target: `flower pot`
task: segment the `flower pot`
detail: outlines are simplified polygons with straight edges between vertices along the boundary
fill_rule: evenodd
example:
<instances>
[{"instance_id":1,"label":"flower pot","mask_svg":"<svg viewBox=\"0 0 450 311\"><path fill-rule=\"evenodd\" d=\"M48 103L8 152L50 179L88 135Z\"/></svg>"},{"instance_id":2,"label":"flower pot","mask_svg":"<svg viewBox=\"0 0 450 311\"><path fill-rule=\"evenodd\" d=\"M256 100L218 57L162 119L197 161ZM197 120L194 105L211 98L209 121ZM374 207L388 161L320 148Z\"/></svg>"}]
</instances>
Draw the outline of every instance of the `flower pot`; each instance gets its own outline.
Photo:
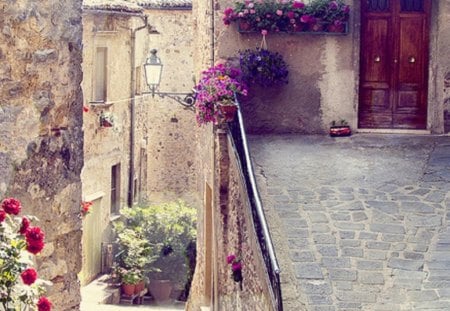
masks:
<instances>
[{"instance_id":1,"label":"flower pot","mask_svg":"<svg viewBox=\"0 0 450 311\"><path fill-rule=\"evenodd\" d=\"M172 290L173 286L171 281L169 280L151 280L149 286L149 290L154 299L158 302L164 302L169 300Z\"/></svg>"},{"instance_id":2,"label":"flower pot","mask_svg":"<svg viewBox=\"0 0 450 311\"><path fill-rule=\"evenodd\" d=\"M122 283L121 289L122 287L122 293L125 295L130 296L134 295L135 291L135 284L132 284Z\"/></svg>"},{"instance_id":3,"label":"flower pot","mask_svg":"<svg viewBox=\"0 0 450 311\"><path fill-rule=\"evenodd\" d=\"M330 135L331 137L335 137L350 136L351 134L351 130L350 126L332 126L330 129Z\"/></svg>"},{"instance_id":4,"label":"flower pot","mask_svg":"<svg viewBox=\"0 0 450 311\"><path fill-rule=\"evenodd\" d=\"M136 284L135 285L134 293L136 294L139 294L144 290L145 286L145 284L143 280L138 283Z\"/></svg>"},{"instance_id":5,"label":"flower pot","mask_svg":"<svg viewBox=\"0 0 450 311\"><path fill-rule=\"evenodd\" d=\"M344 33L345 31L345 24L339 24L337 25L333 23L329 25L328 24L327 31L333 33Z\"/></svg>"},{"instance_id":6,"label":"flower pot","mask_svg":"<svg viewBox=\"0 0 450 311\"><path fill-rule=\"evenodd\" d=\"M223 105L219 104L218 106L220 114L225 120L226 122L230 122L233 121L237 111L238 107L235 105Z\"/></svg>"}]
</instances>

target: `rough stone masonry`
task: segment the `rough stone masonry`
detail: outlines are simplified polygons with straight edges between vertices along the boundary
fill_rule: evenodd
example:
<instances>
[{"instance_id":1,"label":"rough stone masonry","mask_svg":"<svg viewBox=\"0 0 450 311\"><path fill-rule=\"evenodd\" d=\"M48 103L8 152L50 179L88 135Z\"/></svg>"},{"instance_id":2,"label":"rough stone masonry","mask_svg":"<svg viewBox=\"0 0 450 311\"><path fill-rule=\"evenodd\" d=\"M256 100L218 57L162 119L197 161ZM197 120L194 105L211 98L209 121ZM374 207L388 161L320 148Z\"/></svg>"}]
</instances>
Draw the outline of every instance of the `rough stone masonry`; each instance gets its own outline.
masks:
<instances>
[{"instance_id":1,"label":"rough stone masonry","mask_svg":"<svg viewBox=\"0 0 450 311\"><path fill-rule=\"evenodd\" d=\"M80 84L82 79L81 66L81 0L47 0L43 1L21 0L3 0L0 5L0 174L0 197L13 196L21 200L26 214L36 215L40 219L39 224L46 233L46 249L37 257L40 277L53 281L48 293L54 305L54 310L77 310L80 300L79 287L77 276L81 263L81 221L79 216L81 195L80 173L83 165L82 106L82 95Z\"/></svg>"}]
</instances>

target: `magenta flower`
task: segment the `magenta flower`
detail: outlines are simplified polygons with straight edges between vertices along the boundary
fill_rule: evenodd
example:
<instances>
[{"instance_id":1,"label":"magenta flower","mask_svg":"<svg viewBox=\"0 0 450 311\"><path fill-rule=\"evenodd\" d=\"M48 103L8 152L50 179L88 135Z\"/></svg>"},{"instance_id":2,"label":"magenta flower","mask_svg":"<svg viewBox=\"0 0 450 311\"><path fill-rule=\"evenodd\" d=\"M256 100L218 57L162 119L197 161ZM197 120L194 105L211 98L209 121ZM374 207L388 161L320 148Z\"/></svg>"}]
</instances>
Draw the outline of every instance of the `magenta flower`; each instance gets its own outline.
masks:
<instances>
[{"instance_id":1,"label":"magenta flower","mask_svg":"<svg viewBox=\"0 0 450 311\"><path fill-rule=\"evenodd\" d=\"M242 270L242 263L240 262L234 262L232 265L232 271L238 271Z\"/></svg>"},{"instance_id":2,"label":"magenta flower","mask_svg":"<svg viewBox=\"0 0 450 311\"><path fill-rule=\"evenodd\" d=\"M231 254L227 256L227 263L229 264L233 263L236 258L237 257L233 254Z\"/></svg>"},{"instance_id":3,"label":"magenta flower","mask_svg":"<svg viewBox=\"0 0 450 311\"><path fill-rule=\"evenodd\" d=\"M294 1L293 6L293 8L299 9L303 9L305 6L306 5L302 2L298 1Z\"/></svg>"},{"instance_id":4,"label":"magenta flower","mask_svg":"<svg viewBox=\"0 0 450 311\"><path fill-rule=\"evenodd\" d=\"M294 19L295 15L296 14L292 11L289 11L287 14L288 18L290 19Z\"/></svg>"}]
</instances>

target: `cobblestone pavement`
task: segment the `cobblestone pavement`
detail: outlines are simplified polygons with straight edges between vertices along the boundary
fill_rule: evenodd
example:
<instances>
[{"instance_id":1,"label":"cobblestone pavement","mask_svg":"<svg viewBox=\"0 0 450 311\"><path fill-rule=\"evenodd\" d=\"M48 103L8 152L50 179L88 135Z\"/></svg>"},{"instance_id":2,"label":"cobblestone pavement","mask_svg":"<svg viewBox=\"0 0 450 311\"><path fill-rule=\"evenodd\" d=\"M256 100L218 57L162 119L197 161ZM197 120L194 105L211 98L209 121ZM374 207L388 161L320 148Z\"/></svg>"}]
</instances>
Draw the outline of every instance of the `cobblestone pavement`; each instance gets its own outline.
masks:
<instances>
[{"instance_id":1,"label":"cobblestone pavement","mask_svg":"<svg viewBox=\"0 0 450 311\"><path fill-rule=\"evenodd\" d=\"M266 213L282 270L282 286L285 309L294 311L409 310L450 310L450 136L356 135L346 138L333 138L322 136L270 135L266 136L249 136L251 151Z\"/></svg>"}]
</instances>

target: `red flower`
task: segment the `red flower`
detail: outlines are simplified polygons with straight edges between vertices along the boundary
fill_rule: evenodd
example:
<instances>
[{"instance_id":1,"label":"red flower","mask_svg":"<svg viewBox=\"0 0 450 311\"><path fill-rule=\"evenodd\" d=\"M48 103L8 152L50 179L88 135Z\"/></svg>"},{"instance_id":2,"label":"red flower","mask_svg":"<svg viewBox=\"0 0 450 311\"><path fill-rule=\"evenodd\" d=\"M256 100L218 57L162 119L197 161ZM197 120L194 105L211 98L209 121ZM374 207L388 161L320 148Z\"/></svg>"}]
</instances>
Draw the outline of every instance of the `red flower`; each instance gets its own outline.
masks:
<instances>
[{"instance_id":1,"label":"red flower","mask_svg":"<svg viewBox=\"0 0 450 311\"><path fill-rule=\"evenodd\" d=\"M33 284L36 281L37 277L37 272L32 268L28 268L21 273L21 277L24 284L29 285Z\"/></svg>"},{"instance_id":2,"label":"red flower","mask_svg":"<svg viewBox=\"0 0 450 311\"><path fill-rule=\"evenodd\" d=\"M48 299L47 297L43 296L39 299L39 300L37 304L38 310L39 311L50 311L51 309L52 304Z\"/></svg>"},{"instance_id":3,"label":"red flower","mask_svg":"<svg viewBox=\"0 0 450 311\"><path fill-rule=\"evenodd\" d=\"M87 106L83 106L83 111L85 112L89 112L89 107Z\"/></svg>"},{"instance_id":4,"label":"red flower","mask_svg":"<svg viewBox=\"0 0 450 311\"><path fill-rule=\"evenodd\" d=\"M86 215L89 214L91 206L93 205L93 203L89 201L85 202L81 202L81 211L82 215Z\"/></svg>"},{"instance_id":5,"label":"red flower","mask_svg":"<svg viewBox=\"0 0 450 311\"><path fill-rule=\"evenodd\" d=\"M6 212L2 209L0 209L0 222L3 222L5 220L6 216Z\"/></svg>"},{"instance_id":6,"label":"red flower","mask_svg":"<svg viewBox=\"0 0 450 311\"><path fill-rule=\"evenodd\" d=\"M30 221L25 217L23 217L22 220L21 226L19 232L20 234L24 235L28 229L30 224Z\"/></svg>"},{"instance_id":7,"label":"red flower","mask_svg":"<svg viewBox=\"0 0 450 311\"><path fill-rule=\"evenodd\" d=\"M19 214L21 209L21 205L20 201L13 198L5 198L2 203L2 207L6 213L10 214L17 215Z\"/></svg>"},{"instance_id":8,"label":"red flower","mask_svg":"<svg viewBox=\"0 0 450 311\"><path fill-rule=\"evenodd\" d=\"M44 243L44 239L45 235L43 231L38 227L29 227L25 234L26 239L27 243L27 250L32 253L35 254L39 253L43 248L45 244Z\"/></svg>"}]
</instances>

